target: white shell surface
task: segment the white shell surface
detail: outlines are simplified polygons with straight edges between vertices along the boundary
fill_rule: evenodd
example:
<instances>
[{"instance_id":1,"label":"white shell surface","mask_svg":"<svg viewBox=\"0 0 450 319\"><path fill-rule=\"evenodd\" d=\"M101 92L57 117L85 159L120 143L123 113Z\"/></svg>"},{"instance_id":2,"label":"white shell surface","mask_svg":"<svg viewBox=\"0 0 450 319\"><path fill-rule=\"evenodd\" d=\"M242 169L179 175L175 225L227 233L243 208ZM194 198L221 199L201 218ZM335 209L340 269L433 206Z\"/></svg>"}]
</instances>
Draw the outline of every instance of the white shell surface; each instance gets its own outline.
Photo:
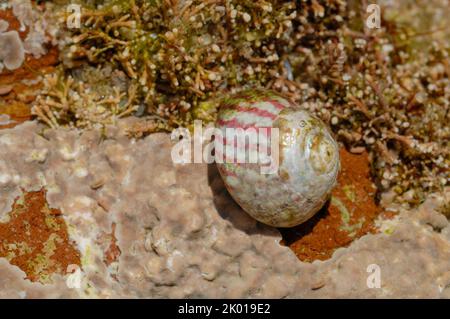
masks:
<instances>
[{"instance_id":1,"label":"white shell surface","mask_svg":"<svg viewBox=\"0 0 450 319\"><path fill-rule=\"evenodd\" d=\"M324 123L304 110L300 109L297 105L270 91L247 91L234 98L229 99L219 113L217 125L222 131L224 135L227 128L242 127L246 128L251 127L259 128L268 126L279 129L279 167L273 174L261 174L261 164L237 163L233 162L217 163L219 171L230 194L245 211L258 221L276 227L292 227L304 222L313 216L326 202L335 183L339 169L339 151L338 146ZM266 111L271 109L270 114Z\"/></svg>"}]
</instances>

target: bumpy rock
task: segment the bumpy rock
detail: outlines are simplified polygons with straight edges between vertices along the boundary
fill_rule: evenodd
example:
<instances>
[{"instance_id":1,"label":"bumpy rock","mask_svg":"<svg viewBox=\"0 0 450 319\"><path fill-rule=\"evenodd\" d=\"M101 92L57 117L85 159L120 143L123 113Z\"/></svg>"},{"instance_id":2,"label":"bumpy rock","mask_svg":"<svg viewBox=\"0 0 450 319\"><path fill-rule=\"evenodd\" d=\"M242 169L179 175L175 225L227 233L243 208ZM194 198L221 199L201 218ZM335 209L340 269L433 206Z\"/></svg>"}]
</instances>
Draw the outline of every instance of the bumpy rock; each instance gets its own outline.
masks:
<instances>
[{"instance_id":1,"label":"bumpy rock","mask_svg":"<svg viewBox=\"0 0 450 319\"><path fill-rule=\"evenodd\" d=\"M60 209L69 227L70 236L77 244L82 256L82 271L63 277L54 275L53 284L41 285L24 280L24 273L4 259L0 259L0 297L163 297L176 298L213 297L218 298L241 297L450 297L450 233L448 225L438 220L431 223L440 227L439 232L427 224L431 217L426 212L434 209L432 205L424 206L418 212L403 212L385 233L365 236L347 248L338 250L327 262L301 263L287 247L280 245L281 236L276 229L260 224L244 213L228 194L214 165L193 164L173 165L170 153L172 145L168 135L155 134L141 140L131 141L115 129L107 130L106 136L94 131L43 131L43 127L31 121L0 133L0 218L11 209L14 198L21 193L21 186L27 190L36 190L46 186L49 204ZM105 233L111 233L113 223L117 224L116 235L121 254L117 261L107 265L105 261L105 249L100 240ZM367 270L379 269L380 289Z\"/></svg>"}]
</instances>

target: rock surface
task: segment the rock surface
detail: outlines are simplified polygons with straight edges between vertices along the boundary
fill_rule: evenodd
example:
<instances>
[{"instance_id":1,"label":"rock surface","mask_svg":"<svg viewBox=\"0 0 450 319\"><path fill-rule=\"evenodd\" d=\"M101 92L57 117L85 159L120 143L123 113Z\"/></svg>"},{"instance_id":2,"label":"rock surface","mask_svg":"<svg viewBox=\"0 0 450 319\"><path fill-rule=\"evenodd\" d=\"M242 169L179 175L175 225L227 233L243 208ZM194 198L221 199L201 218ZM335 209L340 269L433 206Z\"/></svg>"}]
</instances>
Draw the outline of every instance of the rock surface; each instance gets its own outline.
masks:
<instances>
[{"instance_id":1,"label":"rock surface","mask_svg":"<svg viewBox=\"0 0 450 319\"><path fill-rule=\"evenodd\" d=\"M37 190L44 186L48 190L47 199L50 206L60 208L69 227L69 233L82 255L82 270L66 277L53 276L53 284L43 285L24 280L24 273L4 259L0 259L0 298L33 297L104 297L184 298L207 297L211 298L376 297L450 297L450 228L447 220L435 211L435 200L431 198L417 210L403 212L387 226L390 230L374 235L367 235L352 243L350 247L340 249L326 262L301 263L289 248L280 245L281 236L276 229L257 223L242 211L229 196L215 167L201 164L173 165L170 154L172 144L167 134L155 134L137 141L130 140L117 129L108 130L104 135L93 131L46 130L36 122L28 122L0 132L0 219L4 218L21 189ZM121 253L117 261L108 264L104 262L106 247L101 239L103 234L111 233L114 222L117 226L115 232ZM381 288L369 288L375 281L370 269L379 269Z\"/></svg>"}]
</instances>

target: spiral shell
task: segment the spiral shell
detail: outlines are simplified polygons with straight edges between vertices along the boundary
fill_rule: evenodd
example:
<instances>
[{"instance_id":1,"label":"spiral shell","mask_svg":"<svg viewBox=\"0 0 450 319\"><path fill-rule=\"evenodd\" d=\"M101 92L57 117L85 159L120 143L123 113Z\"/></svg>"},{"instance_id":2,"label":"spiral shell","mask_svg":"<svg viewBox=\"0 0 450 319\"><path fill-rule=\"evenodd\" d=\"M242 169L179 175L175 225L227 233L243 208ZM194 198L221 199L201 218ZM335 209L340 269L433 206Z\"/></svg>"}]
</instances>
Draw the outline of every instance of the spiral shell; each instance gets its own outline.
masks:
<instances>
[{"instance_id":1,"label":"spiral shell","mask_svg":"<svg viewBox=\"0 0 450 319\"><path fill-rule=\"evenodd\" d=\"M339 169L339 153L338 146L324 123L304 110L297 105L274 92L261 90L248 90L224 99L220 107L216 125L221 131L224 137L227 128L278 128L279 136L277 142L272 139L272 143L279 142L279 162L277 170L271 174L261 174L261 163L239 163L226 161L217 165L227 189L236 202L249 214L258 221L276 227L292 227L304 222L313 216L326 202L335 183ZM239 147L233 141L228 141L224 138L222 142L223 149ZM250 149L256 145L245 145Z\"/></svg>"}]
</instances>

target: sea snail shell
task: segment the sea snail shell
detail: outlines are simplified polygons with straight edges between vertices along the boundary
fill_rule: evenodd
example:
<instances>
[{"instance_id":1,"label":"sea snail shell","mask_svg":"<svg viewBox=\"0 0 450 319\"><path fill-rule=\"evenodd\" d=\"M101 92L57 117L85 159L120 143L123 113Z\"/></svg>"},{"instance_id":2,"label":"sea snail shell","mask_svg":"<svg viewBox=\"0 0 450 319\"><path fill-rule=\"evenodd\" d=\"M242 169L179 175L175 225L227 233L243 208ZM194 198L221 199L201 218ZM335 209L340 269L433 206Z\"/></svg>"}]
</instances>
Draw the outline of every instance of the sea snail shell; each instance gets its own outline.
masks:
<instances>
[{"instance_id":1,"label":"sea snail shell","mask_svg":"<svg viewBox=\"0 0 450 319\"><path fill-rule=\"evenodd\" d=\"M261 164L227 162L221 163L216 160L218 168L227 189L236 202L250 215L257 220L265 224L276 227L291 227L301 224L313 216L326 202L335 183L339 169L339 151L338 146L324 123L304 110L297 105L274 92L262 90L248 90L223 99L221 103L216 124L224 136L227 128L250 128L273 127L278 128L279 136L279 160L278 169L272 174L262 174L260 170ZM222 144L225 150L231 143L224 138ZM230 147L237 147L235 141Z\"/></svg>"}]
</instances>

